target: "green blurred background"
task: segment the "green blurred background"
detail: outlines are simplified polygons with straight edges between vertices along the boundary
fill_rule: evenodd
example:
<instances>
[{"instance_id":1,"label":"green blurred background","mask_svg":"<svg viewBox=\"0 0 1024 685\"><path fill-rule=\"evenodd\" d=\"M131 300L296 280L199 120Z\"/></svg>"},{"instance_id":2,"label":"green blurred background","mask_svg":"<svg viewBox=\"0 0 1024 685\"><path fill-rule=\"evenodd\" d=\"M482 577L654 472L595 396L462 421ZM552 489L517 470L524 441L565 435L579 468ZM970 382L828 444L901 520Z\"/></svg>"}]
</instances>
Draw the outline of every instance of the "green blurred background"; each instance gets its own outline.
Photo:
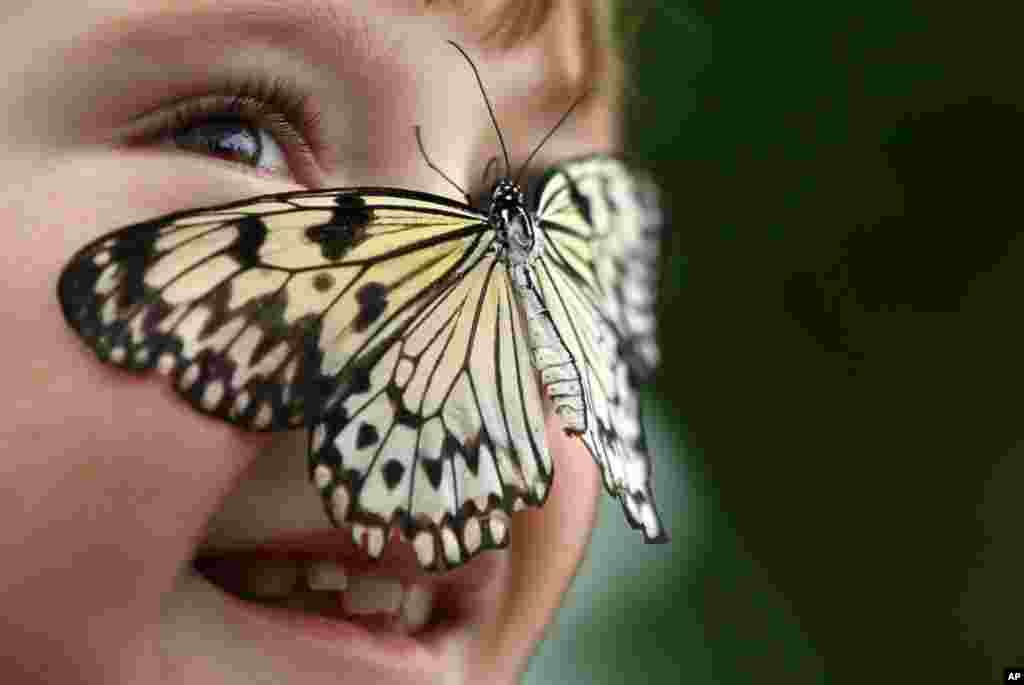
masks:
<instances>
[{"instance_id":1,"label":"green blurred background","mask_svg":"<svg viewBox=\"0 0 1024 685\"><path fill-rule=\"evenodd\" d=\"M527 677L527 683L813 683L821 682L996 683L1007 665L1024 666L1024 559L1021 530L1024 436L1020 420L1024 342L1020 326L1024 260L1020 182L1024 132L1020 3L943 4L895 0L885 3L702 2L628 5L622 25L628 39L630 152L653 167L667 191L672 219L666 239L659 332L665 361L645 400L660 502L675 538L669 547L647 547L624 524L617 504L605 501L594 549Z\"/></svg>"}]
</instances>

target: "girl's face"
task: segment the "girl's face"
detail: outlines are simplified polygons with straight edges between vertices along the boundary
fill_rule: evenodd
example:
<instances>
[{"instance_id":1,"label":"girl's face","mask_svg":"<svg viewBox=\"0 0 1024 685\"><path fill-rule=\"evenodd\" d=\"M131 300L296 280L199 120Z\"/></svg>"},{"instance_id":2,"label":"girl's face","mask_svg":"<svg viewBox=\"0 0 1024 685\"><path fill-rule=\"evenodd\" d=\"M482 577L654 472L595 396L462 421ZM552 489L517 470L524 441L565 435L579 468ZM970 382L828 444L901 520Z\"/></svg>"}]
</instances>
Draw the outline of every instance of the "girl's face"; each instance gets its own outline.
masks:
<instances>
[{"instance_id":1,"label":"girl's face","mask_svg":"<svg viewBox=\"0 0 1024 685\"><path fill-rule=\"evenodd\" d=\"M0 259L6 325L0 371L5 389L0 400L0 550L0 681L181 683L513 682L543 633L586 548L599 492L597 473L587 452L552 423L547 427L557 475L545 508L515 515L510 549L483 554L460 570L439 576L424 575L404 543L393 539L380 566L360 566L345 531L330 528L306 471L306 438L301 431L257 436L199 415L180 400L161 375L139 377L101 364L64 323L54 290L63 265L79 247L109 230L170 212L301 187L388 185L458 196L420 157L412 130L419 124L431 159L462 185L477 189L486 161L498 151L496 137L469 68L445 39L456 40L473 56L491 95L514 161L522 159L584 87L588 70L578 9L560 2L537 33L511 49L484 42L480 8L465 17L443 3L355 0L96 0L73 3L6 3L0 27L4 87L0 92L0 222L7 233ZM380 615L345 621L299 610L275 610L236 599L192 569L199 550L249 550L242 572L258 580L284 548L311 558L351 558L350 574L420 585L447 606L423 632L407 636ZM598 100L572 117L541 153L536 168L560 157L614 147L612 111ZM206 121L188 123L180 112L202 113Z\"/></svg>"}]
</instances>

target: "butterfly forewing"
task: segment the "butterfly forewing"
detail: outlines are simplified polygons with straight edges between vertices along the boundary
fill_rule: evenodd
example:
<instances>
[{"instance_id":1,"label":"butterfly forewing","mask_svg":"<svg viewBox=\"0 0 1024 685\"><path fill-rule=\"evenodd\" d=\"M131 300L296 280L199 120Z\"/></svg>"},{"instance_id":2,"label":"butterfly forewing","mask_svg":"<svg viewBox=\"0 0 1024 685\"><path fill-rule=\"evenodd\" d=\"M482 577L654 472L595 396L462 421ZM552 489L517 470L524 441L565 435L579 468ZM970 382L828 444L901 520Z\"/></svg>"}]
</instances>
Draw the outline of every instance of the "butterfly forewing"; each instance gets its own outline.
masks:
<instances>
[{"instance_id":1,"label":"butterfly forewing","mask_svg":"<svg viewBox=\"0 0 1024 685\"><path fill-rule=\"evenodd\" d=\"M418 287L452 273L467 249L489 230L478 213L451 201L419 193L358 188L341 191L305 191L267 196L221 206L177 213L119 230L94 242L76 254L61 276L58 293L67 319L104 360L139 371L157 368L171 376L176 387L196 408L253 429L278 429L303 424L305 400L296 389L309 370L302 353L305 338L311 331L354 347L380 325L386 311L416 296Z\"/></svg>"},{"instance_id":2,"label":"butterfly forewing","mask_svg":"<svg viewBox=\"0 0 1024 685\"><path fill-rule=\"evenodd\" d=\"M628 171L623 162L607 157L590 157L561 165L548 172L538 190L538 219L545 236L545 249L534 268L544 302L578 367L586 401L587 423L582 439L601 468L607 490L620 499L630 524L642 529L646 540L654 542L668 539L656 509L651 484L651 467L640 416L636 385L646 379L657 360L653 312L658 231L662 223L652 185L644 178Z\"/></svg>"}]
</instances>

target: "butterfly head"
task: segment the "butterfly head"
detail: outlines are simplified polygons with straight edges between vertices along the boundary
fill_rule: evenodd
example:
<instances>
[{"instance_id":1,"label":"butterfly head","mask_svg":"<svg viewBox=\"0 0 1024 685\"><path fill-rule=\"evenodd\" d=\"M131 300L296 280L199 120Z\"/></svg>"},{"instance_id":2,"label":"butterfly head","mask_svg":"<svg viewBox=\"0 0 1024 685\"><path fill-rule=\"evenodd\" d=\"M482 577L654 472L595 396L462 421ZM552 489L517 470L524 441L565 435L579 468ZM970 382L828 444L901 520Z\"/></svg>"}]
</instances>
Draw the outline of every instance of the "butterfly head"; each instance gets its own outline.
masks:
<instances>
[{"instance_id":1,"label":"butterfly head","mask_svg":"<svg viewBox=\"0 0 1024 685\"><path fill-rule=\"evenodd\" d=\"M526 206L525 196L519 187L511 181L504 179L497 182L492 191L489 210L490 223L494 227L513 261L525 261L532 257L537 248L537 235L532 217Z\"/></svg>"}]
</instances>

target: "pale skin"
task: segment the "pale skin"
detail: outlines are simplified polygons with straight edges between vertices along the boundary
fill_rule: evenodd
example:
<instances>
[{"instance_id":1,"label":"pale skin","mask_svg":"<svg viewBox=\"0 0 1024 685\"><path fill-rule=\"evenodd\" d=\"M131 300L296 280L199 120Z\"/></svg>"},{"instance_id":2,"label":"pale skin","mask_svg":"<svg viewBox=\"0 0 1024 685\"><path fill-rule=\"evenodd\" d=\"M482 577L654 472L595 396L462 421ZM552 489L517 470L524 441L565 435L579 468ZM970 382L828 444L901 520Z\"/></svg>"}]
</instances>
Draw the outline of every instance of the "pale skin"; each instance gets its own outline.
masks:
<instances>
[{"instance_id":1,"label":"pale skin","mask_svg":"<svg viewBox=\"0 0 1024 685\"><path fill-rule=\"evenodd\" d=\"M487 159L499 152L493 129L468 67L444 39L455 39L473 56L489 89L514 161L521 160L586 85L574 7L562 6L540 32L512 50L482 45L477 23L441 5L425 11L419 3L297 0L168 3L151 0L109 0L73 3L34 3L2 10L0 45L5 87L0 90L0 219L7 233L0 261L7 313L4 337L0 480L0 682L120 683L515 682L548 625L587 548L600 494L599 474L588 452L550 419L547 432L557 474L546 506L514 515L510 549L482 554L466 566L490 564L489 581L479 592L458 639L446 643L433 671L408 672L399 678L326 639L302 645L302 660L276 650L273 630L253 640L225 617L218 592L199 580L189 563L201 546L242 545L288 534L332 530L308 477L303 430L259 436L203 416L184 404L162 376L139 377L100 363L65 324L54 290L63 265L80 246L112 229L169 212L303 187L388 185L459 197L421 159L411 130L418 123L434 162L462 184L475 189ZM219 82L253 77L286 78L308 96L307 103L320 113L314 153L297 161L283 143L281 163L263 169L178 149L170 139L137 141L138 120L189 97L216 95ZM599 96L578 110L537 158L537 168L569 155L615 149L614 116Z\"/></svg>"}]
</instances>

